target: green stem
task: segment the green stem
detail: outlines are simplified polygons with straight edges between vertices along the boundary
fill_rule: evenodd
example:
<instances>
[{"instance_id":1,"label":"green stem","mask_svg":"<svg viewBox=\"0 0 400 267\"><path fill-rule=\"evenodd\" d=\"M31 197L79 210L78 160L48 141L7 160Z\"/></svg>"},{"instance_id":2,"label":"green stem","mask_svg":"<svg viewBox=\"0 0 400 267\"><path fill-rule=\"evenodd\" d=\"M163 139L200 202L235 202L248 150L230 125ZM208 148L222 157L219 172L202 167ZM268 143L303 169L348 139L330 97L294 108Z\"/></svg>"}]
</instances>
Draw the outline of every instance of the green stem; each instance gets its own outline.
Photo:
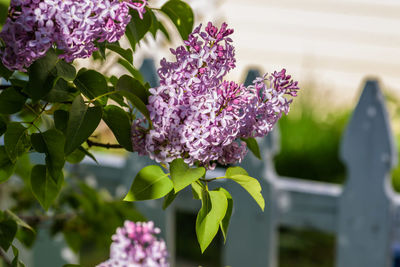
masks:
<instances>
[{"instance_id":1,"label":"green stem","mask_svg":"<svg viewBox=\"0 0 400 267\"><path fill-rule=\"evenodd\" d=\"M108 92L104 94L98 96L90 100L89 103L92 103L101 98L105 96L110 95L117 93L119 92L117 91L111 91L109 92Z\"/></svg>"},{"instance_id":2,"label":"green stem","mask_svg":"<svg viewBox=\"0 0 400 267\"><path fill-rule=\"evenodd\" d=\"M8 258L6 254L3 250L3 249L0 248L0 259L1 257L6 265L11 267L12 266L11 262Z\"/></svg>"},{"instance_id":3,"label":"green stem","mask_svg":"<svg viewBox=\"0 0 400 267\"><path fill-rule=\"evenodd\" d=\"M223 179L227 177L224 176L220 176L222 177L216 177L208 179L200 178L199 180L207 183L210 182L211 182L218 179Z\"/></svg>"}]
</instances>

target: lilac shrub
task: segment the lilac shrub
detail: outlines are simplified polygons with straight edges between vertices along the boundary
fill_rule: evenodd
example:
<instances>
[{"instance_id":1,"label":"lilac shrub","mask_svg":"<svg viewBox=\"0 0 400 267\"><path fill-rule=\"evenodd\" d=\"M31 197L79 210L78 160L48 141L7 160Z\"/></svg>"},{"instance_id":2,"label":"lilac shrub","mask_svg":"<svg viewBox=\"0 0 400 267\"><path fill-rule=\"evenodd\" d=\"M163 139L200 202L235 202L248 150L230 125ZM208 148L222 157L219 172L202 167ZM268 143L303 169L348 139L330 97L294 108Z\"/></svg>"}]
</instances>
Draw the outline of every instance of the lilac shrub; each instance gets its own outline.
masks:
<instances>
[{"instance_id":1,"label":"lilac shrub","mask_svg":"<svg viewBox=\"0 0 400 267\"><path fill-rule=\"evenodd\" d=\"M165 58L160 62L161 66L158 71L160 79L160 86L156 88L151 88L147 107L150 113L151 124L144 118L137 119L132 125L132 138L135 151L142 155L148 155L157 162L169 163L178 158L183 158L185 162L190 165L196 164L210 169L214 168L217 162L224 165L240 162L247 153L246 143L239 140L243 138L262 137L269 133L283 113L288 113L291 100L299 88L297 81L293 81L285 69L265 75L254 80L253 84L247 87L241 84L224 80L224 76L235 67L235 51L230 36L233 32L224 22L219 30L210 21L203 32L200 25L194 30L185 42L185 46L180 46L176 49L171 49L171 53L176 57L176 61L168 62Z\"/></svg>"},{"instance_id":2,"label":"lilac shrub","mask_svg":"<svg viewBox=\"0 0 400 267\"><path fill-rule=\"evenodd\" d=\"M77 58L88 58L96 49L95 42L114 42L119 40L125 32L126 27L130 20L129 8L136 9L142 19L147 0L136 1L128 0L121 1L117 0L10 0L9 15L0 35L5 45L0 51L1 60L8 69L23 71L39 58L44 56L50 47L54 45L64 52L59 56L69 62Z\"/></svg>"},{"instance_id":3,"label":"lilac shrub","mask_svg":"<svg viewBox=\"0 0 400 267\"><path fill-rule=\"evenodd\" d=\"M153 221L145 222L137 222L125 221L124 226L120 228L117 228L116 232L112 237L113 241L110 248L110 259L98 265L97 267L117 267L115 266L124 267L169 267L168 258L168 254L165 242L161 239L157 239L155 235L160 233L160 229L155 227Z\"/></svg>"}]
</instances>

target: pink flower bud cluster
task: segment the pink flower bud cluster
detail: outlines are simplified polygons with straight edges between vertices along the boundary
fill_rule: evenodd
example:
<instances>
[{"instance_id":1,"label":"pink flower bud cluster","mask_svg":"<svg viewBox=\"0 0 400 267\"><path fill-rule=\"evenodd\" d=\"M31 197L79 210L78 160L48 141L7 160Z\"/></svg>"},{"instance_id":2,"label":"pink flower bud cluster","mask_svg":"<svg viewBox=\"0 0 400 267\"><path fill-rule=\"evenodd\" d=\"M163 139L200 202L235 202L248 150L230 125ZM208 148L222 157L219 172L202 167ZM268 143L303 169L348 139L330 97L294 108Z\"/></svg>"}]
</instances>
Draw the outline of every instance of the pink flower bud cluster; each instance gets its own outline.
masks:
<instances>
[{"instance_id":1,"label":"pink flower bud cluster","mask_svg":"<svg viewBox=\"0 0 400 267\"><path fill-rule=\"evenodd\" d=\"M160 87L150 89L148 108L152 124L149 129L147 119L139 118L132 125L132 138L135 151L142 155L148 155L157 162L168 163L177 158L183 158L188 165L198 164L213 169L217 162L225 165L240 162L248 151L245 142L241 142L239 138L260 137L267 135L281 116L289 111L289 105L292 101L287 96L295 96L299 86L284 69L254 80L253 85L247 87L223 80L224 76L235 66L234 48L229 37L234 32L224 22L219 30L209 22L204 32L201 32L201 25L190 34L184 46L180 46L175 50L171 49L172 54L176 56L176 61L170 62L163 59L158 73L160 78Z\"/></svg>"},{"instance_id":2,"label":"pink flower bud cluster","mask_svg":"<svg viewBox=\"0 0 400 267\"><path fill-rule=\"evenodd\" d=\"M124 226L120 228L117 228L116 233L112 237L113 241L110 248L110 259L98 265L97 267L113 267L117 266L126 267L130 266L135 267L169 267L168 259L168 254L165 242L156 238L155 235L160 233L160 229L154 227L154 222L139 222L135 223L130 221L125 221Z\"/></svg>"},{"instance_id":3,"label":"pink flower bud cluster","mask_svg":"<svg viewBox=\"0 0 400 267\"><path fill-rule=\"evenodd\" d=\"M114 42L119 40L124 33L127 25L130 21L129 8L133 8L139 12L139 16L142 18L147 1L119 0L11 0L8 17L0 36L5 45L0 51L1 60L8 69L23 71L37 59L43 56L54 43L64 53L59 56L69 62L77 58L87 58L96 50L95 42Z\"/></svg>"}]
</instances>

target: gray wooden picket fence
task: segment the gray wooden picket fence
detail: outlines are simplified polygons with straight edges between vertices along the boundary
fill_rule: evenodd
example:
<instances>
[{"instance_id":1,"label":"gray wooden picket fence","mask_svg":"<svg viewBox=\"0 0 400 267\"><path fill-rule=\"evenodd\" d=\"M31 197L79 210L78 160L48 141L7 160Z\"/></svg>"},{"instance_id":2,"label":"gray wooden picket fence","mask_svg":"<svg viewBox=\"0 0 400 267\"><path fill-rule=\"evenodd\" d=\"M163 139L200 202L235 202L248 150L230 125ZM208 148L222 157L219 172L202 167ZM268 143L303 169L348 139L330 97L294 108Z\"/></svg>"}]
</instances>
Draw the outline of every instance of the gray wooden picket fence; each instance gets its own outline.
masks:
<instances>
[{"instance_id":1,"label":"gray wooden picket fence","mask_svg":"<svg viewBox=\"0 0 400 267\"><path fill-rule=\"evenodd\" d=\"M251 175L259 180L266 203L266 210L262 213L252 198L239 186L232 182L223 181L215 182L216 186L222 185L230 191L234 200L234 209L229 230L227 242L223 247L223 266L241 267L246 266L259 267L263 266L274 267L280 265L277 261L278 235L278 226L313 229L336 234L336 267L386 267L393 266L393 245L400 243L400 198L392 190L389 174L397 162L397 153L384 100L377 81L367 80L351 119L343 136L340 151L341 158L347 167L347 180L344 186L285 177L279 177L274 170L273 158L279 151L279 132L275 131L259 141L263 159L259 160L249 153L241 164ZM70 171L83 177L88 176L96 177L99 185L106 187L112 192L123 190L128 190L133 178L142 167L153 163L148 158L132 153L127 159L114 156L98 156L99 165L92 164L89 160L75 166L71 166ZM191 190L183 190L169 208L164 212L161 207L162 201L158 200L139 202L138 207L148 219L152 220L161 228L169 250L173 267L175 260L175 216L178 211L197 213L201 202L192 198ZM152 86L157 85L154 66L151 61L146 60L143 67L145 78L151 81ZM258 72L250 70L245 83L251 82ZM33 254L35 258L41 257L40 244ZM217 169L210 176L219 175L225 170Z\"/></svg>"}]
</instances>

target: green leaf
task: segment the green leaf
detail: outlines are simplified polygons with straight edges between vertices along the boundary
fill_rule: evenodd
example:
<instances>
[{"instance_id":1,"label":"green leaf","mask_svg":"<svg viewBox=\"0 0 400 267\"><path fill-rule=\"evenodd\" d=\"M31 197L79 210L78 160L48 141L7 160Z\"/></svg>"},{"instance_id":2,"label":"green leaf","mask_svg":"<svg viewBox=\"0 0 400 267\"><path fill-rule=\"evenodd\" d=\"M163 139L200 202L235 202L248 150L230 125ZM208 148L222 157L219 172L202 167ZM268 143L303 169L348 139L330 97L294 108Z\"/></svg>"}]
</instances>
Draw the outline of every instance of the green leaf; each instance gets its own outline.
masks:
<instances>
[{"instance_id":1,"label":"green leaf","mask_svg":"<svg viewBox=\"0 0 400 267\"><path fill-rule=\"evenodd\" d=\"M233 209L233 201L232 197L228 191L223 188L218 188L218 190L224 193L227 199L227 202L228 204L226 213L223 219L220 223L220 227L224 237L224 242L226 242L227 235L228 231L229 224Z\"/></svg>"},{"instance_id":2,"label":"green leaf","mask_svg":"<svg viewBox=\"0 0 400 267\"><path fill-rule=\"evenodd\" d=\"M24 221L20 218L14 213L10 210L6 210L5 213L6 215L12 219L20 226L29 230L33 232L35 232L35 230Z\"/></svg>"},{"instance_id":3,"label":"green leaf","mask_svg":"<svg viewBox=\"0 0 400 267\"><path fill-rule=\"evenodd\" d=\"M52 103L56 103L73 101L73 100L76 95L78 91L74 88L70 86L66 80L59 78L52 89L43 99L48 102Z\"/></svg>"},{"instance_id":4,"label":"green leaf","mask_svg":"<svg viewBox=\"0 0 400 267\"><path fill-rule=\"evenodd\" d=\"M203 189L205 189L205 187L201 182L197 180L197 181L192 183L191 185L193 197L195 199L201 199Z\"/></svg>"},{"instance_id":5,"label":"green leaf","mask_svg":"<svg viewBox=\"0 0 400 267\"><path fill-rule=\"evenodd\" d=\"M174 200L178 194L179 193L175 193L172 189L165 197L163 202L162 209L165 210Z\"/></svg>"},{"instance_id":6,"label":"green leaf","mask_svg":"<svg viewBox=\"0 0 400 267\"><path fill-rule=\"evenodd\" d=\"M21 94L18 90L13 87L10 87L2 92L0 95L0 113L5 114L12 114L17 112L21 110L24 105L26 101L26 97Z\"/></svg>"},{"instance_id":7,"label":"green leaf","mask_svg":"<svg viewBox=\"0 0 400 267\"><path fill-rule=\"evenodd\" d=\"M25 88L26 92L30 95L33 101L37 101L49 93L52 88L54 83L55 77L52 72L52 71L56 64L58 60L57 55L53 49L49 49L46 54L46 56L37 60L29 67L28 71L29 77L29 81L27 87Z\"/></svg>"},{"instance_id":8,"label":"green leaf","mask_svg":"<svg viewBox=\"0 0 400 267\"><path fill-rule=\"evenodd\" d=\"M119 60L118 58L118 63L121 65L128 71L132 74L132 76L139 80L140 82L144 82L144 78L140 71L135 68L134 67L132 64L125 60L120 58Z\"/></svg>"},{"instance_id":9,"label":"green leaf","mask_svg":"<svg viewBox=\"0 0 400 267\"><path fill-rule=\"evenodd\" d=\"M33 194L39 202L43 208L47 211L48 209L56 198L61 189L64 180L62 171L56 179L52 178L45 165L35 165L32 170L31 175L31 187Z\"/></svg>"},{"instance_id":10,"label":"green leaf","mask_svg":"<svg viewBox=\"0 0 400 267\"><path fill-rule=\"evenodd\" d=\"M66 157L66 161L72 164L75 164L80 162L84 159L85 155L85 153L80 148L76 149Z\"/></svg>"},{"instance_id":11,"label":"green leaf","mask_svg":"<svg viewBox=\"0 0 400 267\"><path fill-rule=\"evenodd\" d=\"M6 131L7 127L7 123L5 119L0 114L0 136L2 136Z\"/></svg>"},{"instance_id":12,"label":"green leaf","mask_svg":"<svg viewBox=\"0 0 400 267\"><path fill-rule=\"evenodd\" d=\"M141 82L127 75L123 75L118 81L116 88L117 90L122 91L126 91L131 93L135 95L139 98L140 98L143 103L147 105L148 103L148 96L149 96L148 92L145 87L141 84Z\"/></svg>"},{"instance_id":13,"label":"green leaf","mask_svg":"<svg viewBox=\"0 0 400 267\"><path fill-rule=\"evenodd\" d=\"M146 12L149 12L151 17L151 25L149 30L153 36L153 38L156 38L156 34L159 28L159 22L157 18L154 13L151 9L147 9L149 10L146 10Z\"/></svg>"},{"instance_id":14,"label":"green leaf","mask_svg":"<svg viewBox=\"0 0 400 267\"><path fill-rule=\"evenodd\" d=\"M252 153L259 159L260 159L261 161L262 157L260 153L260 150L256 139L254 138L241 138L242 141L246 142L247 146Z\"/></svg>"},{"instance_id":15,"label":"green leaf","mask_svg":"<svg viewBox=\"0 0 400 267\"><path fill-rule=\"evenodd\" d=\"M65 143L65 139L64 134L60 131L56 129L51 129L43 133L32 134L31 138L33 147L40 153L46 153L46 164L51 177L56 181L60 175L64 166L65 162L63 150Z\"/></svg>"},{"instance_id":16,"label":"green leaf","mask_svg":"<svg viewBox=\"0 0 400 267\"><path fill-rule=\"evenodd\" d=\"M77 87L82 93L84 95L90 99L93 99L108 92L109 92L107 82L104 76L100 73L96 71L92 70L88 70L79 73L77 77L74 81L74 83ZM105 105L107 101L107 97L105 96L98 100L101 104Z\"/></svg>"},{"instance_id":17,"label":"green leaf","mask_svg":"<svg viewBox=\"0 0 400 267\"><path fill-rule=\"evenodd\" d=\"M221 222L225 216L227 210L228 204L226 196L224 192L220 191L208 191L204 190L201 198L202 202L202 206L197 216L196 221L196 231L197 237L202 253L204 252L211 242L217 233Z\"/></svg>"},{"instance_id":18,"label":"green leaf","mask_svg":"<svg viewBox=\"0 0 400 267\"><path fill-rule=\"evenodd\" d=\"M75 67L71 64L68 63L63 60L58 60L58 62L56 64L57 76L62 78L67 81L72 81L75 79L76 73Z\"/></svg>"},{"instance_id":19,"label":"green leaf","mask_svg":"<svg viewBox=\"0 0 400 267\"><path fill-rule=\"evenodd\" d=\"M56 110L54 113L54 119L55 127L59 130L64 133L66 133L69 117L69 112L64 110Z\"/></svg>"},{"instance_id":20,"label":"green leaf","mask_svg":"<svg viewBox=\"0 0 400 267\"><path fill-rule=\"evenodd\" d=\"M83 142L87 140L90 135L94 132L100 122L102 115L102 108L99 106L92 107L88 107L84 102L83 98L79 94L74 100L71 106L69 119L67 128L65 148L64 149L66 155L71 153L80 146Z\"/></svg>"},{"instance_id":21,"label":"green leaf","mask_svg":"<svg viewBox=\"0 0 400 267\"><path fill-rule=\"evenodd\" d=\"M131 49L125 49L121 48L118 42L114 43L108 43L106 44L106 48L115 52L118 53L118 54L129 62L133 62L133 53Z\"/></svg>"},{"instance_id":22,"label":"green leaf","mask_svg":"<svg viewBox=\"0 0 400 267\"><path fill-rule=\"evenodd\" d=\"M239 167L231 167L227 169L226 174L225 173L226 178L231 179L238 183L239 184L250 194L260 207L263 211L265 206L265 201L261 193L261 188L260 184L257 179L250 177L246 171L243 168Z\"/></svg>"},{"instance_id":23,"label":"green leaf","mask_svg":"<svg viewBox=\"0 0 400 267\"><path fill-rule=\"evenodd\" d=\"M15 162L18 156L22 155L24 153L29 149L30 145L29 138L27 134L27 128L26 128L19 123L17 122L12 122L7 125L7 129L5 133L4 140L5 148L8 155L12 162Z\"/></svg>"},{"instance_id":24,"label":"green leaf","mask_svg":"<svg viewBox=\"0 0 400 267\"><path fill-rule=\"evenodd\" d=\"M131 123L128 114L124 110L117 106L113 105L109 105L104 108L103 119L111 130L116 138L119 144L121 144L125 149L129 151L133 151L131 136Z\"/></svg>"},{"instance_id":25,"label":"green leaf","mask_svg":"<svg viewBox=\"0 0 400 267\"><path fill-rule=\"evenodd\" d=\"M162 23L162 22L159 21L159 27L160 31L164 34L168 41L169 41L171 40L168 32L165 27Z\"/></svg>"},{"instance_id":26,"label":"green leaf","mask_svg":"<svg viewBox=\"0 0 400 267\"><path fill-rule=\"evenodd\" d=\"M147 12L143 15L143 19L140 19L138 12L134 11L131 11L130 14L132 18L128 25L127 25L125 33L131 45L132 50L135 51L136 46L149 30L151 25L151 15Z\"/></svg>"},{"instance_id":27,"label":"green leaf","mask_svg":"<svg viewBox=\"0 0 400 267\"><path fill-rule=\"evenodd\" d=\"M193 11L188 4L180 0L171 0L162 5L161 9L171 20L175 25L179 32L183 40L187 40L188 36L192 31L193 27L194 19Z\"/></svg>"},{"instance_id":28,"label":"green leaf","mask_svg":"<svg viewBox=\"0 0 400 267\"><path fill-rule=\"evenodd\" d=\"M170 165L170 169L171 177L172 180L174 185L174 189L175 193L181 190L205 175L206 171L204 167L192 168L191 168L185 163L183 159L179 158L172 161Z\"/></svg>"},{"instance_id":29,"label":"green leaf","mask_svg":"<svg viewBox=\"0 0 400 267\"><path fill-rule=\"evenodd\" d=\"M97 160L93 154L91 153L86 149L81 146L79 148L77 148L85 154L83 155L85 155L91 158L95 163L99 164Z\"/></svg>"},{"instance_id":30,"label":"green leaf","mask_svg":"<svg viewBox=\"0 0 400 267\"><path fill-rule=\"evenodd\" d=\"M7 251L11 244L17 232L17 224L14 220L10 219L5 219L1 221L0 222L0 247L5 251Z\"/></svg>"},{"instance_id":31,"label":"green leaf","mask_svg":"<svg viewBox=\"0 0 400 267\"><path fill-rule=\"evenodd\" d=\"M7 181L14 172L15 168L15 163L13 163L10 159L7 154L4 146L0 146L0 183Z\"/></svg>"},{"instance_id":32,"label":"green leaf","mask_svg":"<svg viewBox=\"0 0 400 267\"><path fill-rule=\"evenodd\" d=\"M25 267L24 263L19 260L19 252L17 248L13 245L12 244L13 255L14 253L14 258L12 262L11 261L11 266L14 267Z\"/></svg>"},{"instance_id":33,"label":"green leaf","mask_svg":"<svg viewBox=\"0 0 400 267\"><path fill-rule=\"evenodd\" d=\"M132 105L138 110L146 117L148 121L151 121L150 116L150 114L146 106L141 99L129 91L122 90L117 92L121 95L127 98Z\"/></svg>"},{"instance_id":34,"label":"green leaf","mask_svg":"<svg viewBox=\"0 0 400 267\"><path fill-rule=\"evenodd\" d=\"M13 73L15 71L12 71L5 67L1 61L0 59L0 77L2 77L7 80L9 80L9 79ZM5 5L3 10L2 11L6 13L6 17L7 15L7 8L8 4L7 6Z\"/></svg>"},{"instance_id":35,"label":"green leaf","mask_svg":"<svg viewBox=\"0 0 400 267\"><path fill-rule=\"evenodd\" d=\"M134 180L128 193L123 200L128 201L133 201L153 199L157 199L162 197L169 193L173 188L173 184L166 174L162 171L161 167L155 165L151 165L145 167L139 171Z\"/></svg>"}]
</instances>

